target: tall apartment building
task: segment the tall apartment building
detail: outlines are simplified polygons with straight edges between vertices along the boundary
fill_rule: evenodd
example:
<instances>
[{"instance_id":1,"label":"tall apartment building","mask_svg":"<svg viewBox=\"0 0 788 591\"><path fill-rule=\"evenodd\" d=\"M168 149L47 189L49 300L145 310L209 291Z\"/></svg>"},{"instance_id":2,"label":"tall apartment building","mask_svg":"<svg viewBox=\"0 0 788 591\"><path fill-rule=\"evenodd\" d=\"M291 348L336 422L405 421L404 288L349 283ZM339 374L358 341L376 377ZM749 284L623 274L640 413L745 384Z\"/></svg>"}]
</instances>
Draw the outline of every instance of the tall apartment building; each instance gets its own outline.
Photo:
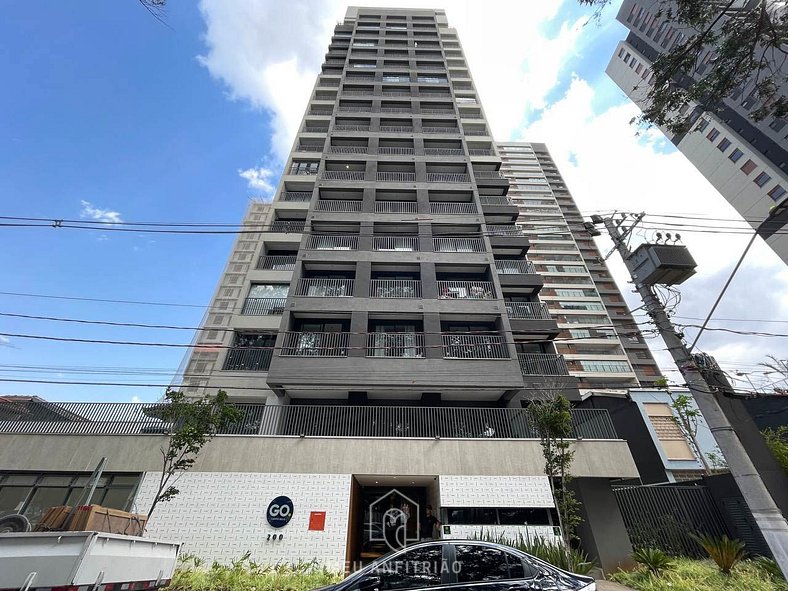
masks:
<instances>
[{"instance_id":1,"label":"tall apartment building","mask_svg":"<svg viewBox=\"0 0 788 591\"><path fill-rule=\"evenodd\" d=\"M754 90L755 79L747 87L738 89L732 95L720 98L721 110L718 115L705 112L696 105L686 105L684 109L696 123L691 132L676 134L663 130L676 146L754 229L758 229L773 250L788 264L788 208L775 216L771 222L761 227L772 207L788 204L788 121L782 118L768 118L756 122L749 115L760 106ZM667 18L662 0L624 0L616 18L630 30L626 39L620 42L606 70L608 74L639 107L645 104L651 80L650 66L658 56L693 34ZM707 47L701 52L693 77L702 76L715 56L715 48ZM764 59L771 60L776 71L787 72L783 56L767 52ZM732 6L733 10L743 8L748 2L742 1ZM783 95L788 91L788 85L783 85ZM692 78L685 78L679 83L685 83Z\"/></svg>"},{"instance_id":2,"label":"tall apartment building","mask_svg":"<svg viewBox=\"0 0 788 591\"><path fill-rule=\"evenodd\" d=\"M484 528L493 533L556 536L557 521L538 440L523 407L534 396L560 391L579 401L577 383L551 342L562 330L537 297L544 279L524 257L530 241L516 224L520 210L505 197L509 187L457 35L441 10L352 8L336 27L273 202L252 204L180 382L189 395L226 389L234 401L244 403L245 417L229 437L220 435L178 484L182 494L159 508L148 526L149 535L186 540L186 551L225 562L251 549L260 562L318 559L331 567L374 557L386 548L381 520L386 510L408 507L407 541L418 537L417 518L430 503L441 516L443 537L469 537ZM576 459L574 486L582 499L588 529L582 542L606 569L628 560L631 549L609 480L639 476L626 442L618 438L606 409L573 410ZM47 474L83 470L96 454L109 455L108 472L141 474L133 502L143 511L155 491L159 458L155 409L144 411L139 431L125 423L122 445L111 434L47 440L41 435L0 435L0 470L14 465L13 453L25 458L25 469ZM282 497L288 497L290 522L280 529L265 519L270 501L280 514ZM625 377L633 384L636 377L627 363Z\"/></svg>"},{"instance_id":3,"label":"tall apartment building","mask_svg":"<svg viewBox=\"0 0 788 591\"><path fill-rule=\"evenodd\" d=\"M510 179L509 199L520 209L518 223L531 243L528 258L545 282L539 296L557 320L560 331L554 347L566 360L570 374L578 378L581 395L585 396L653 384L661 375L644 339L591 236L583 225L583 219L545 144L516 142L498 142L502 162L501 171Z\"/></svg>"}]
</instances>

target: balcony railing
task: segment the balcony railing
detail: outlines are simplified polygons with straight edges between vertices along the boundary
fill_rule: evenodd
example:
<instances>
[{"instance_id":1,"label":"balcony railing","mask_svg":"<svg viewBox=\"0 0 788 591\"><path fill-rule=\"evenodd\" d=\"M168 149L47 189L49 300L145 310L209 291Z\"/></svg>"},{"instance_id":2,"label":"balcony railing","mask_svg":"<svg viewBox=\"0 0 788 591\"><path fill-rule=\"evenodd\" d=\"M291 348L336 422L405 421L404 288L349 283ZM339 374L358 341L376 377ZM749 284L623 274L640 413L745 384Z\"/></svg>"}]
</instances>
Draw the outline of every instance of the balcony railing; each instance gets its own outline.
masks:
<instances>
[{"instance_id":1,"label":"balcony railing","mask_svg":"<svg viewBox=\"0 0 788 591\"><path fill-rule=\"evenodd\" d=\"M286 298L247 298L244 303L241 314L246 315L281 315L284 311L286 302Z\"/></svg>"},{"instance_id":2,"label":"balcony railing","mask_svg":"<svg viewBox=\"0 0 788 591\"><path fill-rule=\"evenodd\" d=\"M411 96L411 92L408 88L407 90L389 91L382 91L381 95L385 97L402 97Z\"/></svg>"},{"instance_id":3,"label":"balcony railing","mask_svg":"<svg viewBox=\"0 0 788 591\"><path fill-rule=\"evenodd\" d=\"M437 282L439 297L442 299L495 299L495 292L493 283L488 281L457 281L439 280Z\"/></svg>"},{"instance_id":4,"label":"balcony railing","mask_svg":"<svg viewBox=\"0 0 788 591\"><path fill-rule=\"evenodd\" d=\"M338 111L343 112L372 112L372 105L364 106L349 106L341 105L338 107Z\"/></svg>"},{"instance_id":5,"label":"balcony railing","mask_svg":"<svg viewBox=\"0 0 788 591\"><path fill-rule=\"evenodd\" d=\"M498 274L535 274L536 272L533 263L527 260L495 260L495 264Z\"/></svg>"},{"instance_id":6,"label":"balcony railing","mask_svg":"<svg viewBox=\"0 0 788 591\"><path fill-rule=\"evenodd\" d=\"M425 148L424 151L425 155L432 156L430 155L447 156L463 156L464 153L462 149L448 148Z\"/></svg>"},{"instance_id":7,"label":"balcony railing","mask_svg":"<svg viewBox=\"0 0 788 591\"><path fill-rule=\"evenodd\" d=\"M518 357L522 373L525 375L557 375L564 376L569 375L567 366L563 356L555 354L543 354L519 353Z\"/></svg>"},{"instance_id":8,"label":"balcony railing","mask_svg":"<svg viewBox=\"0 0 788 591\"><path fill-rule=\"evenodd\" d=\"M468 174L460 173L432 173L428 172L425 179L429 182L438 182L461 183L466 183L470 181L470 177Z\"/></svg>"},{"instance_id":9,"label":"balcony railing","mask_svg":"<svg viewBox=\"0 0 788 591\"><path fill-rule=\"evenodd\" d=\"M421 107L421 112L427 114L452 115L456 114L455 113L454 109L450 109L427 107Z\"/></svg>"},{"instance_id":10,"label":"balcony railing","mask_svg":"<svg viewBox=\"0 0 788 591\"><path fill-rule=\"evenodd\" d=\"M376 179L379 181L402 182L415 182L416 178L415 172L390 172L385 171L376 173Z\"/></svg>"},{"instance_id":11,"label":"balcony railing","mask_svg":"<svg viewBox=\"0 0 788 591\"><path fill-rule=\"evenodd\" d=\"M485 335L454 333L442 334L444 358L457 359L509 359L509 354L508 348L503 336L496 334Z\"/></svg>"},{"instance_id":12,"label":"balcony railing","mask_svg":"<svg viewBox=\"0 0 788 591\"><path fill-rule=\"evenodd\" d=\"M464 131L464 135L469 136L485 136L489 135L487 131L488 130L478 129L465 129Z\"/></svg>"},{"instance_id":13,"label":"balcony railing","mask_svg":"<svg viewBox=\"0 0 788 591\"><path fill-rule=\"evenodd\" d=\"M541 302L507 302L506 307L507 313L510 318L523 319L533 319L550 320L551 316L545 303Z\"/></svg>"},{"instance_id":14,"label":"balcony railing","mask_svg":"<svg viewBox=\"0 0 788 591\"><path fill-rule=\"evenodd\" d=\"M322 173L322 178L326 180L340 180L363 181L365 176L365 171L342 170L336 171L327 170Z\"/></svg>"},{"instance_id":15,"label":"balcony railing","mask_svg":"<svg viewBox=\"0 0 788 591\"><path fill-rule=\"evenodd\" d=\"M331 212L360 212L362 209L362 201L358 200L343 200L326 199L317 201L316 207L316 211Z\"/></svg>"},{"instance_id":16,"label":"balcony railing","mask_svg":"<svg viewBox=\"0 0 788 591\"><path fill-rule=\"evenodd\" d=\"M296 255L264 255L259 257L256 269L290 271L294 269L297 257Z\"/></svg>"},{"instance_id":17,"label":"balcony railing","mask_svg":"<svg viewBox=\"0 0 788 591\"><path fill-rule=\"evenodd\" d=\"M430 213L435 214L448 214L452 215L467 214L477 214L478 212L475 203L471 202L430 202Z\"/></svg>"},{"instance_id":18,"label":"balcony railing","mask_svg":"<svg viewBox=\"0 0 788 591\"><path fill-rule=\"evenodd\" d=\"M523 237L524 235L521 229L516 225L493 225L487 224L487 230L490 235L497 236L510 236Z\"/></svg>"},{"instance_id":19,"label":"balcony railing","mask_svg":"<svg viewBox=\"0 0 788 591\"><path fill-rule=\"evenodd\" d=\"M349 297L353 295L354 279L309 278L303 278L298 281L295 293L296 296L313 297Z\"/></svg>"},{"instance_id":20,"label":"balcony railing","mask_svg":"<svg viewBox=\"0 0 788 591\"><path fill-rule=\"evenodd\" d=\"M434 252L485 252L485 244L483 238L462 238L436 237L433 240Z\"/></svg>"},{"instance_id":21,"label":"balcony railing","mask_svg":"<svg viewBox=\"0 0 788 591\"><path fill-rule=\"evenodd\" d=\"M379 154L394 155L411 155L415 154L415 149L410 147L393 147L381 146L377 149Z\"/></svg>"},{"instance_id":22,"label":"balcony railing","mask_svg":"<svg viewBox=\"0 0 788 591\"><path fill-rule=\"evenodd\" d=\"M310 201L312 196L312 192L308 191L298 192L289 191L287 192L283 192L280 197L280 201L287 202L295 202L306 203Z\"/></svg>"},{"instance_id":23,"label":"balcony railing","mask_svg":"<svg viewBox=\"0 0 788 591\"><path fill-rule=\"evenodd\" d=\"M477 179L505 179L506 177L501 173L497 171L474 171L474 177Z\"/></svg>"},{"instance_id":24,"label":"balcony railing","mask_svg":"<svg viewBox=\"0 0 788 591\"><path fill-rule=\"evenodd\" d=\"M422 126L422 133L429 134L455 134L459 133L459 128L455 127L433 126Z\"/></svg>"},{"instance_id":25,"label":"balcony railing","mask_svg":"<svg viewBox=\"0 0 788 591\"><path fill-rule=\"evenodd\" d=\"M368 146L329 146L329 153L342 154L368 154Z\"/></svg>"},{"instance_id":26,"label":"balcony railing","mask_svg":"<svg viewBox=\"0 0 788 591\"><path fill-rule=\"evenodd\" d=\"M381 132L400 133L409 133L413 132L413 126L401 126L381 125L379 128Z\"/></svg>"},{"instance_id":27,"label":"balcony railing","mask_svg":"<svg viewBox=\"0 0 788 591\"><path fill-rule=\"evenodd\" d=\"M367 334L367 357L400 358L424 358L424 337L423 333L394 333L381 332Z\"/></svg>"},{"instance_id":28,"label":"balcony railing","mask_svg":"<svg viewBox=\"0 0 788 591\"><path fill-rule=\"evenodd\" d=\"M495 150L489 149L469 149L469 154L472 156L496 156Z\"/></svg>"},{"instance_id":29,"label":"balcony railing","mask_svg":"<svg viewBox=\"0 0 788 591\"><path fill-rule=\"evenodd\" d=\"M296 149L297 152L312 152L321 153L323 150L323 144L300 144Z\"/></svg>"},{"instance_id":30,"label":"balcony railing","mask_svg":"<svg viewBox=\"0 0 788 591\"><path fill-rule=\"evenodd\" d=\"M504 196L480 196L480 202L484 205L490 205L499 206L497 205L513 206L515 205L508 197Z\"/></svg>"},{"instance_id":31,"label":"balcony railing","mask_svg":"<svg viewBox=\"0 0 788 591\"><path fill-rule=\"evenodd\" d=\"M219 434L278 437L408 438L475 439L538 439L538 432L529 417L527 410L522 408L491 408L396 406L283 405L236 404L243 416L238 422L223 429ZM0 405L0 433L17 434L137 435L160 436L171 432L175 424L160 419L166 406L162 403L82 403L26 401L20 402L2 401ZM573 438L613 440L618 439L607 409L571 409Z\"/></svg>"},{"instance_id":32,"label":"balcony railing","mask_svg":"<svg viewBox=\"0 0 788 591\"><path fill-rule=\"evenodd\" d=\"M339 124L334 124L334 131L369 131L369 125L361 125Z\"/></svg>"},{"instance_id":33,"label":"balcony railing","mask_svg":"<svg viewBox=\"0 0 788 591\"><path fill-rule=\"evenodd\" d=\"M346 357L348 353L348 346L350 333L342 332L284 332L280 356L328 357Z\"/></svg>"},{"instance_id":34,"label":"balcony railing","mask_svg":"<svg viewBox=\"0 0 788 591\"><path fill-rule=\"evenodd\" d=\"M358 235L325 235L313 234L309 236L307 244L307 249L318 250L358 250Z\"/></svg>"},{"instance_id":35,"label":"balcony railing","mask_svg":"<svg viewBox=\"0 0 788 591\"><path fill-rule=\"evenodd\" d=\"M417 213L417 201L375 201L375 213Z\"/></svg>"},{"instance_id":36,"label":"balcony railing","mask_svg":"<svg viewBox=\"0 0 788 591\"><path fill-rule=\"evenodd\" d=\"M271 223L270 229L272 232L293 233L303 233L305 226L305 221L301 220L277 220Z\"/></svg>"},{"instance_id":37,"label":"balcony railing","mask_svg":"<svg viewBox=\"0 0 788 591\"><path fill-rule=\"evenodd\" d=\"M378 251L415 251L419 250L418 240L418 236L373 236L373 250Z\"/></svg>"},{"instance_id":38,"label":"balcony railing","mask_svg":"<svg viewBox=\"0 0 788 591\"><path fill-rule=\"evenodd\" d=\"M380 111L384 113L412 113L412 107L381 107Z\"/></svg>"},{"instance_id":39,"label":"balcony railing","mask_svg":"<svg viewBox=\"0 0 788 591\"><path fill-rule=\"evenodd\" d=\"M370 280L370 287L369 296L375 298L421 298L421 280L375 279Z\"/></svg>"}]
</instances>

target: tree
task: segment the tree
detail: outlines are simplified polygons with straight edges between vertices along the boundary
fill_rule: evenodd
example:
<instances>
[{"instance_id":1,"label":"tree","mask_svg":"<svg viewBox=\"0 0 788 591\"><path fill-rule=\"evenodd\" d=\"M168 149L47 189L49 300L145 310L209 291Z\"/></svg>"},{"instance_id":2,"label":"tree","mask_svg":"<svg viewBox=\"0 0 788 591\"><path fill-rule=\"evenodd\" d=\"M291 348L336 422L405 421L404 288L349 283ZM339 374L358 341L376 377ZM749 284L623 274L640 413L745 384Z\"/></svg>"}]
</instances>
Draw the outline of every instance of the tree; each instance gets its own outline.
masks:
<instances>
[{"instance_id":1,"label":"tree","mask_svg":"<svg viewBox=\"0 0 788 591\"><path fill-rule=\"evenodd\" d=\"M575 530L582 520L579 513L580 503L568 486L572 479L570 469L574 455L572 431L572 420L569 401L561 394L552 394L543 399L532 401L527 408L528 415L539 436L545 464L545 473L548 477L554 502L559 516L564 541L567 546L576 538Z\"/></svg>"},{"instance_id":2,"label":"tree","mask_svg":"<svg viewBox=\"0 0 788 591\"><path fill-rule=\"evenodd\" d=\"M770 450L784 471L788 476L788 426L782 425L775 429L767 428L761 432Z\"/></svg>"},{"instance_id":3,"label":"tree","mask_svg":"<svg viewBox=\"0 0 788 591\"><path fill-rule=\"evenodd\" d=\"M655 18L665 21L685 36L657 57L651 67L652 76L642 84L649 84L646 105L637 121L642 124L660 126L674 133L688 132L698 113L684 107L693 102L702 110L720 115L724 106L722 99L740 100L741 104L758 105L749 115L755 122L770 117L786 117L788 113L788 98L784 93L784 86L788 81L786 62L788 58L788 11L783 3L776 0L763 0L711 2L707 0L658 0ZM602 10L612 0L578 0L579 4L595 8L594 17L598 19Z\"/></svg>"},{"instance_id":4,"label":"tree","mask_svg":"<svg viewBox=\"0 0 788 591\"><path fill-rule=\"evenodd\" d=\"M188 398L180 391L168 389L165 395L165 403L155 408L156 415L168 428L167 446L160 448L162 459L162 468L157 490L148 512L148 520L159 503L170 501L180 492L175 485L180 475L190 469L194 464L197 456L204 446L220 432L243 418L243 412L228 401L227 392L220 390L213 396L207 395L203 398L193 399Z\"/></svg>"},{"instance_id":5,"label":"tree","mask_svg":"<svg viewBox=\"0 0 788 591\"><path fill-rule=\"evenodd\" d=\"M688 394L681 394L675 395L669 391L668 392L671 398L671 407L674 412L673 419L690 445L694 454L701 463L706 474L710 475L712 472L705 454L703 452L698 441L697 436L699 421L702 417L701 412L694 403L692 396Z\"/></svg>"},{"instance_id":6,"label":"tree","mask_svg":"<svg viewBox=\"0 0 788 591\"><path fill-rule=\"evenodd\" d=\"M780 359L773 355L767 355L768 361L758 364L766 368L765 375L769 379L771 374L776 373L777 375L776 380L770 383L767 387L771 389L775 394L788 395L788 359Z\"/></svg>"}]
</instances>

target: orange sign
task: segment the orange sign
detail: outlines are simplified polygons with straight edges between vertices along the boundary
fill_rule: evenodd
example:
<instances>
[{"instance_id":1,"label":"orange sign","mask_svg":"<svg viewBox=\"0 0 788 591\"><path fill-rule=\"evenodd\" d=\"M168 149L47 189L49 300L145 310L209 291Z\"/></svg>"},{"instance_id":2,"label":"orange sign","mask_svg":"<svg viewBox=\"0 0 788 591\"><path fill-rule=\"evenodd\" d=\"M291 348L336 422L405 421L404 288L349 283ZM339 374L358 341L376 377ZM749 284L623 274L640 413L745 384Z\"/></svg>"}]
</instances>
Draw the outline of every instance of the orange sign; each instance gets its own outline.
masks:
<instances>
[{"instance_id":1,"label":"orange sign","mask_svg":"<svg viewBox=\"0 0 788 591\"><path fill-rule=\"evenodd\" d=\"M324 531L325 527L325 523L326 511L310 511L309 525L308 529L311 531Z\"/></svg>"}]
</instances>

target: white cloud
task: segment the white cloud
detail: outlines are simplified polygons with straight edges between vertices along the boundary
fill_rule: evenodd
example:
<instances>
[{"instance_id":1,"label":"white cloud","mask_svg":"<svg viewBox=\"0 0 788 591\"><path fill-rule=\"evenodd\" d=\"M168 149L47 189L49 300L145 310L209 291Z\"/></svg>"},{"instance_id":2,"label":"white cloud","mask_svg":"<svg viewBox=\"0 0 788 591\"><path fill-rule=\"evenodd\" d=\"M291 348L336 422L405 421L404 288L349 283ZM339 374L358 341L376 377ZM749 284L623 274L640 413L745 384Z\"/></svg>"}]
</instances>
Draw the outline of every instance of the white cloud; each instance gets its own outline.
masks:
<instances>
[{"instance_id":1,"label":"white cloud","mask_svg":"<svg viewBox=\"0 0 788 591\"><path fill-rule=\"evenodd\" d=\"M11 341L10 337L4 336L5 335L0 335L0 345L9 345Z\"/></svg>"},{"instance_id":2,"label":"white cloud","mask_svg":"<svg viewBox=\"0 0 788 591\"><path fill-rule=\"evenodd\" d=\"M141 400L139 396L133 395L130 402L133 403L141 403Z\"/></svg>"},{"instance_id":3,"label":"white cloud","mask_svg":"<svg viewBox=\"0 0 788 591\"><path fill-rule=\"evenodd\" d=\"M114 224L122 223L121 213L108 209L103 209L95 206L90 202L85 200L81 200L80 203L81 204L80 217L103 222Z\"/></svg>"},{"instance_id":4,"label":"white cloud","mask_svg":"<svg viewBox=\"0 0 788 591\"><path fill-rule=\"evenodd\" d=\"M270 200L275 190L275 186L272 182L274 178L275 172L272 168L260 167L247 169L238 171L239 176L243 178L247 181L249 188L262 192L262 198L266 200Z\"/></svg>"}]
</instances>

